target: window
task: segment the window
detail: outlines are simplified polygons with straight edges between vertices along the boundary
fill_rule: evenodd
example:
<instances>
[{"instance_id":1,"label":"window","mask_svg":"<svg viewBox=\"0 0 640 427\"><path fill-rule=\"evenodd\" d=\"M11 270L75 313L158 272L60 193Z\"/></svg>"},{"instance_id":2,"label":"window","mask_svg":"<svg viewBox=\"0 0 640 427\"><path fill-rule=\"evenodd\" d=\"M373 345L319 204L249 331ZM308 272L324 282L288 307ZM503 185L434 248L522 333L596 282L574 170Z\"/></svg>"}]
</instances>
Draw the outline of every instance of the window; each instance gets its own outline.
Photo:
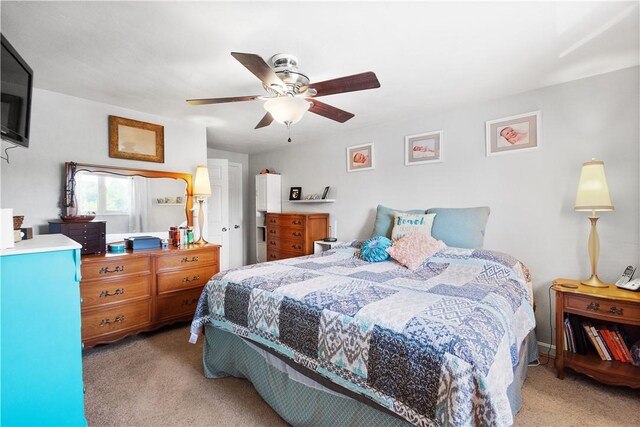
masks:
<instances>
[{"instance_id":1,"label":"window","mask_svg":"<svg viewBox=\"0 0 640 427\"><path fill-rule=\"evenodd\" d=\"M94 212L98 215L112 215L119 214L124 215L129 214L131 203L131 189L132 181L130 177L125 177L97 174L99 173L78 173L76 176L77 183L76 190L78 205L78 211L82 213L90 212Z\"/></svg>"}]
</instances>

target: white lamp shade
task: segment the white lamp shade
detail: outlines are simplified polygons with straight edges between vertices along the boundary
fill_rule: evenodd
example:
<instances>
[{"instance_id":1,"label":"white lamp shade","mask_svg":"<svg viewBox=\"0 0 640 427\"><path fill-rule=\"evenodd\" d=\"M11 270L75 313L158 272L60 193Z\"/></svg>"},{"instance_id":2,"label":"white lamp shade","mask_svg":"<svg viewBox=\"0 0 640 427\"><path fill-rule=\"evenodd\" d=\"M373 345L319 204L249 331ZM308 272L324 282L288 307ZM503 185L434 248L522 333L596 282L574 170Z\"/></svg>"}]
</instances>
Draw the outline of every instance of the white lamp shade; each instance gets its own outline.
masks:
<instances>
[{"instance_id":1,"label":"white lamp shade","mask_svg":"<svg viewBox=\"0 0 640 427\"><path fill-rule=\"evenodd\" d=\"M208 170L206 165L199 165L197 167L194 182L193 192L194 196L211 196L211 188L209 178Z\"/></svg>"},{"instance_id":2,"label":"white lamp shade","mask_svg":"<svg viewBox=\"0 0 640 427\"><path fill-rule=\"evenodd\" d=\"M311 104L303 98L288 96L283 96L277 98L271 99L265 102L264 107L271 115L274 120L282 124L292 124L298 122L303 116L305 112L309 109Z\"/></svg>"},{"instance_id":3,"label":"white lamp shade","mask_svg":"<svg viewBox=\"0 0 640 427\"><path fill-rule=\"evenodd\" d=\"M614 209L611 201L604 169L604 162L593 160L583 164L576 197L575 208L576 211L609 211Z\"/></svg>"}]
</instances>

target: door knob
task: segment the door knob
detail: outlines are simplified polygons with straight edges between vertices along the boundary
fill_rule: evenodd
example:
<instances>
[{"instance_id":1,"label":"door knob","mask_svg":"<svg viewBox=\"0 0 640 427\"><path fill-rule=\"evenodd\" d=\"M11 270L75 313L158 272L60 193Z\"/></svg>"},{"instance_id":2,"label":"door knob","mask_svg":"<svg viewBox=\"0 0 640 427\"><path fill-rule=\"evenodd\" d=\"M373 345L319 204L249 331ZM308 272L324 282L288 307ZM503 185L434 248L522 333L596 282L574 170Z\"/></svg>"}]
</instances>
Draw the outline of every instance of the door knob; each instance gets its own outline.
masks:
<instances>
[{"instance_id":1,"label":"door knob","mask_svg":"<svg viewBox=\"0 0 640 427\"><path fill-rule=\"evenodd\" d=\"M240 226L236 224L235 226L234 224L234 229L239 229L240 227Z\"/></svg>"},{"instance_id":2,"label":"door knob","mask_svg":"<svg viewBox=\"0 0 640 427\"><path fill-rule=\"evenodd\" d=\"M222 230L222 232L225 232L229 230L225 227L223 227Z\"/></svg>"}]
</instances>

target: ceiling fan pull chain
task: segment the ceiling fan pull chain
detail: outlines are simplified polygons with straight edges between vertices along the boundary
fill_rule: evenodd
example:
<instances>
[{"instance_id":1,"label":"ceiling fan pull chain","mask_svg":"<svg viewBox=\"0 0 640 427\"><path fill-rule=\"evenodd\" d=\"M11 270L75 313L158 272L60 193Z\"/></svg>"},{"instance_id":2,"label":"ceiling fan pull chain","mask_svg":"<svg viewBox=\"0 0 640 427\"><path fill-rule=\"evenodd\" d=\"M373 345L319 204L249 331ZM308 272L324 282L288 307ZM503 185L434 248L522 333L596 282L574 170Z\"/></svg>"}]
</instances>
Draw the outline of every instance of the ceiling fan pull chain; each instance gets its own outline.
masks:
<instances>
[{"instance_id":1,"label":"ceiling fan pull chain","mask_svg":"<svg viewBox=\"0 0 640 427\"><path fill-rule=\"evenodd\" d=\"M291 143L292 141L290 135L290 123L288 122L286 122L286 124L288 131L288 142Z\"/></svg>"}]
</instances>

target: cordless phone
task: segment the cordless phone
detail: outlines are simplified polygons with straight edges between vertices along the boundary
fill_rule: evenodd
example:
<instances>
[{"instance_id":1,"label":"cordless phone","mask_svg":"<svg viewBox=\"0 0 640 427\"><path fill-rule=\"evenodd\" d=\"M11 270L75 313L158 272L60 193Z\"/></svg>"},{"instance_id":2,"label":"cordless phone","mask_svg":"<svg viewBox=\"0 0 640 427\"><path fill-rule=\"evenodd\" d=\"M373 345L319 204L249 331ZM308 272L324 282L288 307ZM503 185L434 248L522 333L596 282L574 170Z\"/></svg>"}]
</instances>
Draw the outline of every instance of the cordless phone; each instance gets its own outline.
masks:
<instances>
[{"instance_id":1,"label":"cordless phone","mask_svg":"<svg viewBox=\"0 0 640 427\"><path fill-rule=\"evenodd\" d=\"M635 267L631 266L628 266L623 273L619 280L615 283L617 287L624 289L631 290L635 291L640 289L640 279L631 280L635 272Z\"/></svg>"}]
</instances>

